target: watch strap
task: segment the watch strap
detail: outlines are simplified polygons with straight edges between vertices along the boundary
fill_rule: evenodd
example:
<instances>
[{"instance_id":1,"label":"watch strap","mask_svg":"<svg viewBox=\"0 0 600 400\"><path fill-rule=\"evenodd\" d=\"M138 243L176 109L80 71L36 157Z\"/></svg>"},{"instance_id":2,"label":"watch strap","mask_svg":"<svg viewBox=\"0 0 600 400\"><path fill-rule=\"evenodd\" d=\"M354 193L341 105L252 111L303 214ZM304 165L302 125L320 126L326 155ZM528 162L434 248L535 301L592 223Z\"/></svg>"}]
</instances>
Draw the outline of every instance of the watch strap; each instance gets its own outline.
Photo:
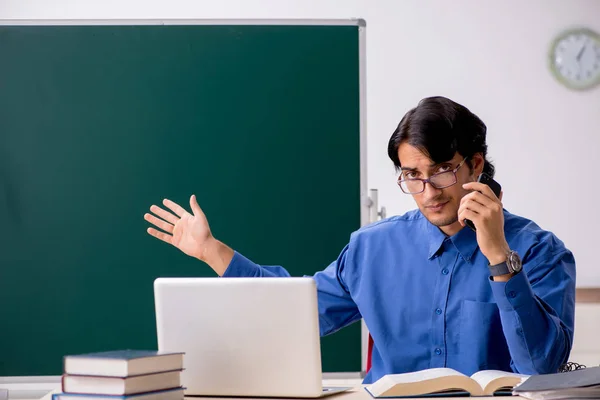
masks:
<instances>
[{"instance_id":1,"label":"watch strap","mask_svg":"<svg viewBox=\"0 0 600 400\"><path fill-rule=\"evenodd\" d=\"M502 262L502 263L495 265L489 265L488 267L490 271L490 275L492 276L496 276L505 275L511 273L508 266L506 262Z\"/></svg>"}]
</instances>

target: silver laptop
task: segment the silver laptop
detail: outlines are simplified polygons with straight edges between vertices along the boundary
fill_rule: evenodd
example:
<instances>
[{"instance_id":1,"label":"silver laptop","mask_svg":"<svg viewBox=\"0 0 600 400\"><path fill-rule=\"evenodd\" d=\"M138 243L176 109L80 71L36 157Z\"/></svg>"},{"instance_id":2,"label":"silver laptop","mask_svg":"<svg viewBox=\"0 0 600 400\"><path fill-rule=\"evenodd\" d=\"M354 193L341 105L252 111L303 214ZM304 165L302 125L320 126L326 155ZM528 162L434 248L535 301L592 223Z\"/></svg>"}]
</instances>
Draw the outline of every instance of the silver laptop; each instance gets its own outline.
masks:
<instances>
[{"instance_id":1,"label":"silver laptop","mask_svg":"<svg viewBox=\"0 0 600 400\"><path fill-rule=\"evenodd\" d=\"M161 351L185 351L182 379L187 395L277 397L298 397L315 398L344 391L350 388L323 388L322 380L319 327L316 284L312 278L157 278L154 283L158 346Z\"/></svg>"}]
</instances>

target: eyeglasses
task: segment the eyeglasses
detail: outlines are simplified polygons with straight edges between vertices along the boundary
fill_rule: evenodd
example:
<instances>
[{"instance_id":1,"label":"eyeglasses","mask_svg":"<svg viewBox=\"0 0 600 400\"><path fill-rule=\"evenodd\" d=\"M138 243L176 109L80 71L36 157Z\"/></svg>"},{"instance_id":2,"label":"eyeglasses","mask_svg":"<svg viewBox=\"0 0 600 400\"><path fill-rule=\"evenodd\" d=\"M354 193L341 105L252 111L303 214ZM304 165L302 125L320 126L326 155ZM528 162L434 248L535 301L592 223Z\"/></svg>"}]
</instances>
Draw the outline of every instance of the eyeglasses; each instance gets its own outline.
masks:
<instances>
[{"instance_id":1,"label":"eyeglasses","mask_svg":"<svg viewBox=\"0 0 600 400\"><path fill-rule=\"evenodd\" d=\"M455 169L447 171L440 172L432 175L427 179L414 178L408 179L401 179L402 175L398 180L398 184L403 192L407 194L417 194L422 193L425 189L425 184L430 183L435 189L441 189L449 187L457 183L456 173L466 160L465 157L458 165Z\"/></svg>"}]
</instances>

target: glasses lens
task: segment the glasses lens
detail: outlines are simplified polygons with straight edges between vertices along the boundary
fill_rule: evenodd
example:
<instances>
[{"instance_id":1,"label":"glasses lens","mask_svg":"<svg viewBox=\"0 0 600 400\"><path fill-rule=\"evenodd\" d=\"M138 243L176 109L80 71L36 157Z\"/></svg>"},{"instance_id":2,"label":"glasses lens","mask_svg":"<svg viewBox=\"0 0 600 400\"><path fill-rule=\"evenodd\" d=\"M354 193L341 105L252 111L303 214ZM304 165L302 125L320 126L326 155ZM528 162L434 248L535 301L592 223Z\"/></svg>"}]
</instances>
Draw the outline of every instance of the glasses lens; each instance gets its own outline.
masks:
<instances>
[{"instance_id":1,"label":"glasses lens","mask_svg":"<svg viewBox=\"0 0 600 400\"><path fill-rule=\"evenodd\" d=\"M423 182L420 180L402 180L404 181L400 181L400 186L403 191L404 192L410 194L416 193L420 193L423 189Z\"/></svg>"},{"instance_id":2,"label":"glasses lens","mask_svg":"<svg viewBox=\"0 0 600 400\"><path fill-rule=\"evenodd\" d=\"M438 188L444 188L452 185L456 183L456 177L452 171L447 171L431 176L430 180L431 184Z\"/></svg>"}]
</instances>

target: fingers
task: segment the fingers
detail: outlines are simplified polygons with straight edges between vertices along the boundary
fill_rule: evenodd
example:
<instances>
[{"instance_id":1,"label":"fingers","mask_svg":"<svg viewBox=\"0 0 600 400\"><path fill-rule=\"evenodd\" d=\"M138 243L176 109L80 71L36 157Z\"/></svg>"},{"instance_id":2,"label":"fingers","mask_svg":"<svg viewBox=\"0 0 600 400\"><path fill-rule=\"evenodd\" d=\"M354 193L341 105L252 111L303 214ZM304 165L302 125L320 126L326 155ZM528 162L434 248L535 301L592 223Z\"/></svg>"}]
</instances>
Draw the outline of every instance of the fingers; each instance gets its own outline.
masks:
<instances>
[{"instance_id":1,"label":"fingers","mask_svg":"<svg viewBox=\"0 0 600 400\"><path fill-rule=\"evenodd\" d=\"M164 231L165 231L172 234L173 232L174 225L171 224L152 215L148 213L144 214L144 219L149 222L153 224Z\"/></svg>"},{"instance_id":2,"label":"fingers","mask_svg":"<svg viewBox=\"0 0 600 400\"><path fill-rule=\"evenodd\" d=\"M198 203L195 195L192 195L190 199L190 205L194 216L200 216L205 217L203 212L200 207Z\"/></svg>"},{"instance_id":3,"label":"fingers","mask_svg":"<svg viewBox=\"0 0 600 400\"><path fill-rule=\"evenodd\" d=\"M463 211L470 211L478 215L486 213L487 209L485 206L473 200L468 200L461 202L461 203L459 207L458 213L459 217Z\"/></svg>"},{"instance_id":4,"label":"fingers","mask_svg":"<svg viewBox=\"0 0 600 400\"><path fill-rule=\"evenodd\" d=\"M485 220L489 220L499 212L502 213L502 204L491 199L482 193L476 192L472 192L462 198L460 204L458 211L458 218L462 226L465 226L464 220L468 219L472 221L476 224L481 223Z\"/></svg>"},{"instance_id":5,"label":"fingers","mask_svg":"<svg viewBox=\"0 0 600 400\"><path fill-rule=\"evenodd\" d=\"M463 205L463 209L466 210L472 211L478 215L486 215L490 214L490 209L474 201L468 201Z\"/></svg>"},{"instance_id":6,"label":"fingers","mask_svg":"<svg viewBox=\"0 0 600 400\"><path fill-rule=\"evenodd\" d=\"M163 232L161 232L153 228L148 228L147 231L150 235L159 239L167 243L172 244L172 236Z\"/></svg>"},{"instance_id":7,"label":"fingers","mask_svg":"<svg viewBox=\"0 0 600 400\"><path fill-rule=\"evenodd\" d=\"M474 191L464 196L461 200L461 202L474 201L486 207L491 208L495 207L497 204L497 202L485 195L477 191Z\"/></svg>"},{"instance_id":8,"label":"fingers","mask_svg":"<svg viewBox=\"0 0 600 400\"><path fill-rule=\"evenodd\" d=\"M163 204L171 210L177 215L182 218L187 212L187 211L177 204L167 199L163 199Z\"/></svg>"},{"instance_id":9,"label":"fingers","mask_svg":"<svg viewBox=\"0 0 600 400\"><path fill-rule=\"evenodd\" d=\"M150 206L150 211L162 218L168 222L174 225L177 223L178 219L177 217L170 213L155 205Z\"/></svg>"},{"instance_id":10,"label":"fingers","mask_svg":"<svg viewBox=\"0 0 600 400\"><path fill-rule=\"evenodd\" d=\"M479 225L475 222L479 219L480 214L468 209L463 209L462 211L458 213L458 219L460 223L463 227L466 225L463 220L467 219L471 220L476 226Z\"/></svg>"}]
</instances>

